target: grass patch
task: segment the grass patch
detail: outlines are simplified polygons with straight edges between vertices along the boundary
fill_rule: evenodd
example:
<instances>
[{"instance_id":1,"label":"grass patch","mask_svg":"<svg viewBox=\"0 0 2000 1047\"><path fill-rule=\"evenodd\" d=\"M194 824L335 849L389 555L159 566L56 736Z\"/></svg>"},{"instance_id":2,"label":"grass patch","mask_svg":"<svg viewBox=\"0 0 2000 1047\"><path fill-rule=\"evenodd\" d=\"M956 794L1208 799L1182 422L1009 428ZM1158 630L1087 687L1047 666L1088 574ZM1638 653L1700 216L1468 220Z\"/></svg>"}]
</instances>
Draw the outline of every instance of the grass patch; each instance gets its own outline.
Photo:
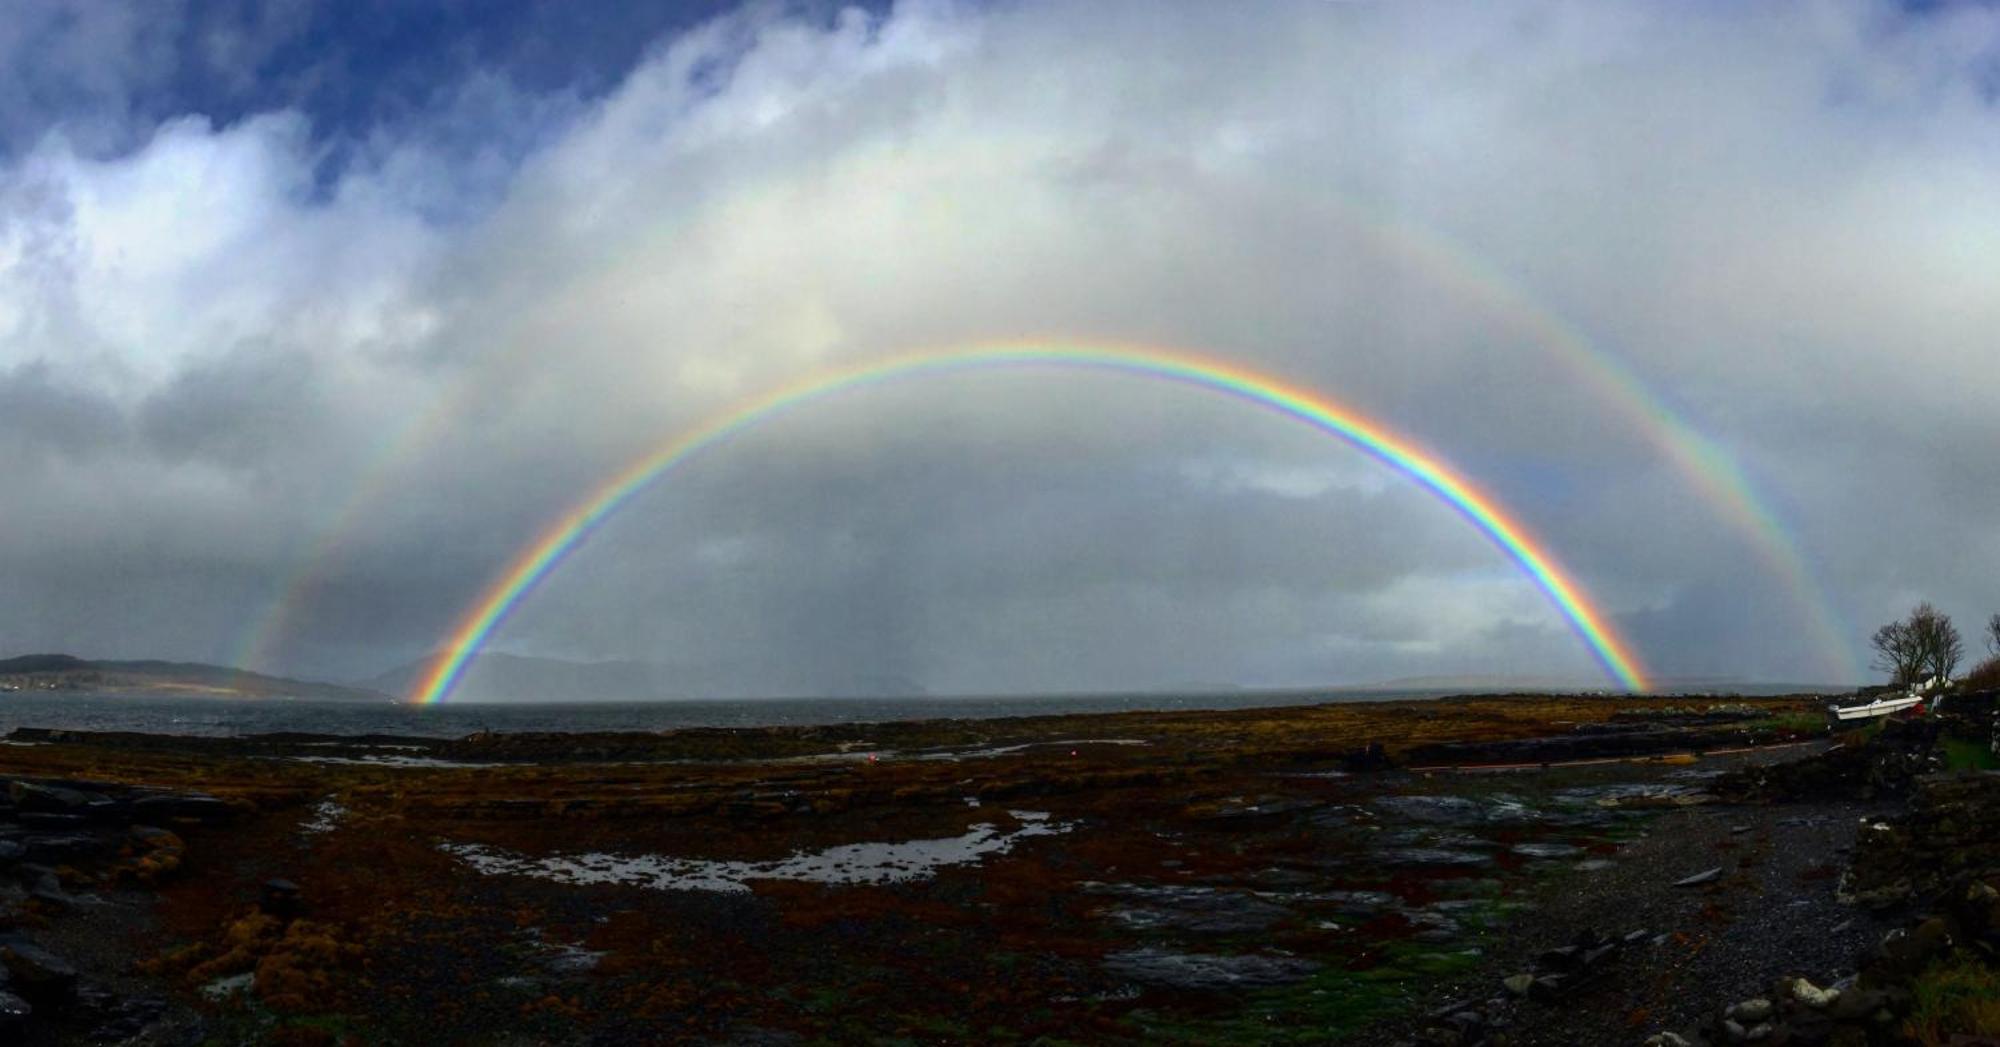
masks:
<instances>
[{"instance_id":1,"label":"grass patch","mask_svg":"<svg viewBox=\"0 0 2000 1047\"><path fill-rule=\"evenodd\" d=\"M1186 1018L1139 1010L1127 1016L1141 1027L1146 1042L1245 1047L1268 1044L1326 1044L1377 1022L1405 1012L1428 999L1427 992L1440 981L1473 970L1481 960L1479 953L1408 942L1389 945L1383 963L1365 971L1338 969L1325 970L1298 985L1259 992L1247 998L1240 1010L1225 1016Z\"/></svg>"},{"instance_id":2,"label":"grass patch","mask_svg":"<svg viewBox=\"0 0 2000 1047\"><path fill-rule=\"evenodd\" d=\"M1827 716L1818 712L1801 712L1774 716L1753 721L1744 726L1753 731L1770 731L1782 733L1818 735L1827 732Z\"/></svg>"},{"instance_id":3,"label":"grass patch","mask_svg":"<svg viewBox=\"0 0 2000 1047\"><path fill-rule=\"evenodd\" d=\"M2000 1036L2000 972L1975 959L1965 958L1934 966L1920 975L1913 985L1914 1006L1904 1026L1904 1033L1927 1047L1944 1047L1958 1036L1985 1037Z\"/></svg>"},{"instance_id":4,"label":"grass patch","mask_svg":"<svg viewBox=\"0 0 2000 1047\"><path fill-rule=\"evenodd\" d=\"M1983 770L2000 770L2000 757L1993 753L1989 745L1977 740L1952 737L1946 737L1942 744L1946 767L1950 771Z\"/></svg>"},{"instance_id":5,"label":"grass patch","mask_svg":"<svg viewBox=\"0 0 2000 1047\"><path fill-rule=\"evenodd\" d=\"M1844 731L1837 736L1836 740L1844 746L1854 747L1864 745L1872 741L1884 730L1887 720L1881 716L1871 720L1864 726Z\"/></svg>"}]
</instances>

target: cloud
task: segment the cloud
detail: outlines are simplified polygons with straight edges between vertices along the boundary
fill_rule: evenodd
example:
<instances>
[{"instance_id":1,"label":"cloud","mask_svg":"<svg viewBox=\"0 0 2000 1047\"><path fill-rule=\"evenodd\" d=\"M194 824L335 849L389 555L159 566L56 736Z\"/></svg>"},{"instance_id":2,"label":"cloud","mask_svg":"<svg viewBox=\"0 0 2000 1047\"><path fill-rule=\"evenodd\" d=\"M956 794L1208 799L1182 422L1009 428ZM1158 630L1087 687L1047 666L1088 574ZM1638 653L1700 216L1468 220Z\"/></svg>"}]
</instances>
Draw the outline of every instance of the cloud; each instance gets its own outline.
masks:
<instances>
[{"instance_id":1,"label":"cloud","mask_svg":"<svg viewBox=\"0 0 2000 1047\"><path fill-rule=\"evenodd\" d=\"M38 7L0 38L0 53L27 56L0 119L0 369L0 478L29 507L8 520L9 584L35 597L0 613L9 644L227 659L293 594L265 667L356 678L428 649L521 544L627 460L739 399L808 371L911 349L1053 334L1213 351L1327 392L1448 459L1521 517L1629 630L1657 670L1801 679L1835 674L1782 581L1667 460L1647 427L1521 316L1533 310L1626 366L1746 467L1781 511L1859 645L1868 625L1919 593L1970 619L1992 604L1992 344L1994 89L2000 15L1973 7L1918 15L1864 2L1753 10L1672 5L1099 5L910 3L875 12L753 6L598 51L594 70L544 64L473 25L390 113L368 97L349 37L308 45L322 10L172 13L94 6L64 20ZM1119 687L1230 680L1272 685L1480 671L1585 676L1592 662L1537 592L1452 512L1351 450L1250 409L1133 381L1021 373L860 392L753 431L636 501L525 604L498 645L551 656L706 658L797 681L868 670L948 689ZM199 83L162 112L153 85Z\"/></svg>"}]
</instances>

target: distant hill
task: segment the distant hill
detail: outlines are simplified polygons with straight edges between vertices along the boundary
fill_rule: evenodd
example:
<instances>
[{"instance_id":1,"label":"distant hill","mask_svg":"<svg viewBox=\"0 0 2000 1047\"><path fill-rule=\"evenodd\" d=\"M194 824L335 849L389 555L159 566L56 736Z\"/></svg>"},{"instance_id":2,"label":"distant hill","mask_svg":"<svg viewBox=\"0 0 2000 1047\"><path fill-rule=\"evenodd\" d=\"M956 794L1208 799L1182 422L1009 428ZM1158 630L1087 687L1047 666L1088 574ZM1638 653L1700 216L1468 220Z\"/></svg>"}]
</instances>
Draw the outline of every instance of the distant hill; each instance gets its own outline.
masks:
<instances>
[{"instance_id":1,"label":"distant hill","mask_svg":"<svg viewBox=\"0 0 2000 1047\"><path fill-rule=\"evenodd\" d=\"M84 692L171 696L200 696L257 698L287 697L318 700L382 702L390 697L382 693L354 687L276 677L223 666L150 660L122 661L85 659L65 654L32 654L0 660L0 692Z\"/></svg>"},{"instance_id":2,"label":"distant hill","mask_svg":"<svg viewBox=\"0 0 2000 1047\"><path fill-rule=\"evenodd\" d=\"M641 661L588 662L487 652L475 656L454 691L454 698L465 701L621 701L704 698L843 697L927 697L923 685L903 677L850 674L839 676L790 674L757 667L729 665L689 666ZM432 663L427 657L359 682L360 686L406 699Z\"/></svg>"}]
</instances>

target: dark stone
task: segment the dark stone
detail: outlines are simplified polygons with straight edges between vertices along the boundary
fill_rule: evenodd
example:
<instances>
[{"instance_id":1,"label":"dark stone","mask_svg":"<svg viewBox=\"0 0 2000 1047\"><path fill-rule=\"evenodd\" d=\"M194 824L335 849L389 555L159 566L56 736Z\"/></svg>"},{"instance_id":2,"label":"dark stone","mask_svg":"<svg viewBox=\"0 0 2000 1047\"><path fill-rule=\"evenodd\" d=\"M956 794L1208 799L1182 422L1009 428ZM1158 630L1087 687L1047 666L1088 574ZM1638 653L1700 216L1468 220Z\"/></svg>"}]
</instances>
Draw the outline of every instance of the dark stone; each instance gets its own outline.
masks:
<instances>
[{"instance_id":1,"label":"dark stone","mask_svg":"<svg viewBox=\"0 0 2000 1047\"><path fill-rule=\"evenodd\" d=\"M302 909L301 891L297 884L285 879L273 879L265 882L261 888L259 906L265 913L282 918L295 917Z\"/></svg>"},{"instance_id":2,"label":"dark stone","mask_svg":"<svg viewBox=\"0 0 2000 1047\"><path fill-rule=\"evenodd\" d=\"M24 1034L32 1017L33 1009L29 1002L16 994L6 991L0 991L0 1033L10 1034L17 1037ZM7 1042L20 1042L11 1039Z\"/></svg>"},{"instance_id":3,"label":"dark stone","mask_svg":"<svg viewBox=\"0 0 2000 1047\"><path fill-rule=\"evenodd\" d=\"M28 812L20 815L18 819L22 825L34 828L59 830L80 828L89 820L83 814L73 814L38 812Z\"/></svg>"},{"instance_id":4,"label":"dark stone","mask_svg":"<svg viewBox=\"0 0 2000 1047\"><path fill-rule=\"evenodd\" d=\"M38 863L72 864L82 860L106 855L108 848L104 841L92 836L72 834L60 835L32 835L19 841L25 848L28 857Z\"/></svg>"},{"instance_id":5,"label":"dark stone","mask_svg":"<svg viewBox=\"0 0 2000 1047\"><path fill-rule=\"evenodd\" d=\"M23 781L14 781L9 784L9 796L21 812L75 813L81 811L94 799L102 800L106 798L72 789Z\"/></svg>"},{"instance_id":6,"label":"dark stone","mask_svg":"<svg viewBox=\"0 0 2000 1047\"><path fill-rule=\"evenodd\" d=\"M0 864L9 864L21 860L27 856L27 848L15 840L0 840Z\"/></svg>"},{"instance_id":7,"label":"dark stone","mask_svg":"<svg viewBox=\"0 0 2000 1047\"><path fill-rule=\"evenodd\" d=\"M1547 950L1537 957L1537 964L1545 969L1558 970L1567 970L1580 965L1580 949L1572 945Z\"/></svg>"},{"instance_id":8,"label":"dark stone","mask_svg":"<svg viewBox=\"0 0 2000 1047\"><path fill-rule=\"evenodd\" d=\"M15 870L16 874L30 890L39 890L60 893L62 889L61 882L54 869L44 865L32 863L21 863Z\"/></svg>"},{"instance_id":9,"label":"dark stone","mask_svg":"<svg viewBox=\"0 0 2000 1047\"><path fill-rule=\"evenodd\" d=\"M1180 953L1158 948L1142 948L1106 955L1105 966L1113 974L1136 982L1185 989L1221 989L1274 986L1301 982L1319 969L1319 964L1298 958L1251 955L1221 955Z\"/></svg>"},{"instance_id":10,"label":"dark stone","mask_svg":"<svg viewBox=\"0 0 2000 1047\"><path fill-rule=\"evenodd\" d=\"M1536 977L1530 985L1528 995L1532 999L1544 1002L1550 1002L1561 998L1568 984L1568 978L1561 974L1551 974Z\"/></svg>"},{"instance_id":11,"label":"dark stone","mask_svg":"<svg viewBox=\"0 0 2000 1047\"><path fill-rule=\"evenodd\" d=\"M54 1007L67 1002L74 995L78 973L69 963L56 955L20 939L0 942L0 961L11 974L11 988L35 1006Z\"/></svg>"},{"instance_id":12,"label":"dark stone","mask_svg":"<svg viewBox=\"0 0 2000 1047\"><path fill-rule=\"evenodd\" d=\"M1465 851L1457 851L1434 848L1411 847L1407 848L1395 848L1378 852L1377 859L1389 865L1449 868L1474 868L1492 864L1495 860L1491 855Z\"/></svg>"}]
</instances>

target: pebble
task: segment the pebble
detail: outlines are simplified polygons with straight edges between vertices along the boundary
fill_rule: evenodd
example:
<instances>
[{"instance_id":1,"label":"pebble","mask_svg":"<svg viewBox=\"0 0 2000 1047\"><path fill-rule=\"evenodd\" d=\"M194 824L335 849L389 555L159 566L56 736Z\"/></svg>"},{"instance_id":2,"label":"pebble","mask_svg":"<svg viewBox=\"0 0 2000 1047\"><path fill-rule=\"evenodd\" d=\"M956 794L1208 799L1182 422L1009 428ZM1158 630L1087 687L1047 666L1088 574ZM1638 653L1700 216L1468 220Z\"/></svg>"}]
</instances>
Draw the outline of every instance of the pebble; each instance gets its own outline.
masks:
<instances>
[{"instance_id":1,"label":"pebble","mask_svg":"<svg viewBox=\"0 0 2000 1047\"><path fill-rule=\"evenodd\" d=\"M1752 1025L1769 1020L1773 1010L1772 1000L1762 998L1754 998L1737 1004L1731 1011L1731 1017Z\"/></svg>"},{"instance_id":2,"label":"pebble","mask_svg":"<svg viewBox=\"0 0 2000 1047\"><path fill-rule=\"evenodd\" d=\"M1679 887L1696 886L1714 882L1720 879L1723 867L1713 867L1675 882L1673 886Z\"/></svg>"}]
</instances>

